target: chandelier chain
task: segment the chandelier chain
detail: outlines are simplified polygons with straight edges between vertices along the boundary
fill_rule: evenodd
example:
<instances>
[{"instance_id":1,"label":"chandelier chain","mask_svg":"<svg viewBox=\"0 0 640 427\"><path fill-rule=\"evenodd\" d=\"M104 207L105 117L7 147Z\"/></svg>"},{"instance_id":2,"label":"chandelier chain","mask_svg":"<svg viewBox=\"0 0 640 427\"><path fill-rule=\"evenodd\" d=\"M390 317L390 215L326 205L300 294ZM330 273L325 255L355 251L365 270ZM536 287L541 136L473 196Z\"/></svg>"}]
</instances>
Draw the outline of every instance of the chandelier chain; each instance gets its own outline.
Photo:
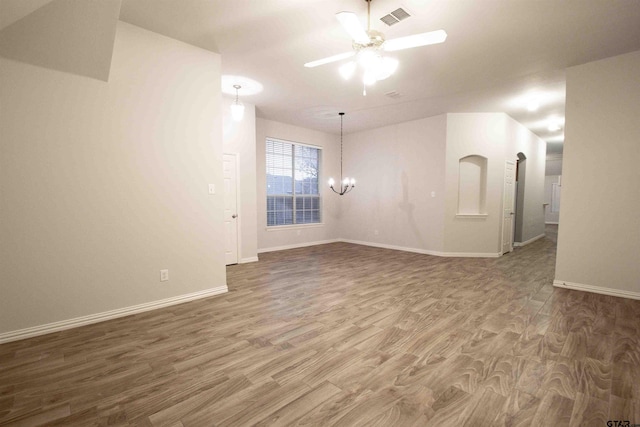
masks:
<instances>
[{"instance_id":1,"label":"chandelier chain","mask_svg":"<svg viewBox=\"0 0 640 427\"><path fill-rule=\"evenodd\" d=\"M340 163L341 169L340 181L342 186L343 174L343 120L344 112L340 112L339 115L340 115L341 123L341 134L340 132L341 140Z\"/></svg>"}]
</instances>

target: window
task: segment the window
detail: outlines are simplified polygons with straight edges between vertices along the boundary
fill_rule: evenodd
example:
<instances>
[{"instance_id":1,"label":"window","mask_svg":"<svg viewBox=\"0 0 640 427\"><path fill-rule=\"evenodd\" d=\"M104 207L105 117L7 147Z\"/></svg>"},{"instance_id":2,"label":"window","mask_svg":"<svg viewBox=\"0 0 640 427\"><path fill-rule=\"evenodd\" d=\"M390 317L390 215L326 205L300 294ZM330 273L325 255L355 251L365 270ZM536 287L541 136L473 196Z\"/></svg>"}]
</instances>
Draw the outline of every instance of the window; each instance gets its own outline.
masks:
<instances>
[{"instance_id":1,"label":"window","mask_svg":"<svg viewBox=\"0 0 640 427\"><path fill-rule=\"evenodd\" d=\"M266 142L267 221L267 226L277 226L299 224L321 223L320 207L319 177L321 150L315 147L268 138Z\"/></svg>"}]
</instances>

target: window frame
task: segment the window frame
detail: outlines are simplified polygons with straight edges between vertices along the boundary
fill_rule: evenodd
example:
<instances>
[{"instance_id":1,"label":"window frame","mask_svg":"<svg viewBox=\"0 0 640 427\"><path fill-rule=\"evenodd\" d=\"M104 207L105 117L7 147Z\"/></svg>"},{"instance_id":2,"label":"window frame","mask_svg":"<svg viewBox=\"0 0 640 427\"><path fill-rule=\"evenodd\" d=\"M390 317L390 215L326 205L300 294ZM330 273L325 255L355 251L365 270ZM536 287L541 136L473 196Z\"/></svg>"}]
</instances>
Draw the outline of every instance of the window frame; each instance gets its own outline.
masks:
<instances>
[{"instance_id":1,"label":"window frame","mask_svg":"<svg viewBox=\"0 0 640 427\"><path fill-rule=\"evenodd\" d=\"M324 225L323 202L323 193L321 184L321 180L323 160L323 147L310 144L271 137L265 137L265 187L266 195L265 199L266 205L265 213L266 227L267 231L274 231L279 229L317 227ZM291 146L291 163L290 167L291 175L291 194L268 194L268 188L269 182L268 178L269 174L269 152L267 148L269 141L277 143L287 144ZM318 164L317 169L317 194L296 194L296 158L296 147L305 147L317 150L317 159ZM288 224L269 224L269 213L278 211L269 210L269 197L283 197L290 198L292 207L291 211L292 219L292 223ZM297 222L297 199L312 198L317 199L318 207L317 211L318 215L318 222Z\"/></svg>"}]
</instances>

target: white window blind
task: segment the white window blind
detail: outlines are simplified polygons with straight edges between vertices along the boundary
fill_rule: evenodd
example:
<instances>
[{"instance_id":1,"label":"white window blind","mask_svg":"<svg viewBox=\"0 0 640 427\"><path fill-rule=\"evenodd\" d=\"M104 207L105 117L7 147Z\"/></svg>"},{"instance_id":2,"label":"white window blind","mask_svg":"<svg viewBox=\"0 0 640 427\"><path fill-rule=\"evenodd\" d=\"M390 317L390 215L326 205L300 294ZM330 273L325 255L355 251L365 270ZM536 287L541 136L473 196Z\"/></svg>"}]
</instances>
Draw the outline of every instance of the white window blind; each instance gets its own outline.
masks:
<instances>
[{"instance_id":1,"label":"white window blind","mask_svg":"<svg viewBox=\"0 0 640 427\"><path fill-rule=\"evenodd\" d=\"M275 139L267 138L266 143L267 221L267 226L274 226L316 223L321 222L320 207L319 176L321 152L319 148Z\"/></svg>"}]
</instances>

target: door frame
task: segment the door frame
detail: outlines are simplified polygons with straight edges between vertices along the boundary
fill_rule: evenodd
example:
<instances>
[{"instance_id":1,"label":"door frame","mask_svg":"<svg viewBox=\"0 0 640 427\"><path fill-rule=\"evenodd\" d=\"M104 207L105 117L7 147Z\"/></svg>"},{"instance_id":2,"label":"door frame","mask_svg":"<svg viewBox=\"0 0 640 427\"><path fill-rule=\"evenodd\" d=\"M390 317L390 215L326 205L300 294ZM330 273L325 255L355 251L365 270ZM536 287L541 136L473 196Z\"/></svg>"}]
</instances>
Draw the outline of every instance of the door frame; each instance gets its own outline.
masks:
<instances>
[{"instance_id":1,"label":"door frame","mask_svg":"<svg viewBox=\"0 0 640 427\"><path fill-rule=\"evenodd\" d=\"M501 230L500 235L500 251L501 255L508 253L513 252L514 248L514 238L515 210L515 200L517 188L517 185L515 180L516 176L516 169L515 169L517 165L516 161L510 160L506 160L505 164L503 184L503 191L501 215L500 226ZM506 207L505 202L506 176L507 166L508 164L513 166L514 170L514 174L512 187L513 195L512 193L511 220L511 238L509 244L510 251L506 252L503 252L503 246L505 229L504 222L504 212Z\"/></svg>"},{"instance_id":2,"label":"door frame","mask_svg":"<svg viewBox=\"0 0 640 427\"><path fill-rule=\"evenodd\" d=\"M242 244L241 233L241 226L242 216L240 198L240 178L239 174L240 158L240 154L236 152L223 152L223 163L225 156L233 156L235 160L235 173L236 195L236 211L237 215L236 222L236 233L237 239L236 243L237 257L237 264L241 263ZM224 200L223 202L223 211L224 209ZM223 179L224 182L224 175ZM224 191L223 196L224 198Z\"/></svg>"}]
</instances>

